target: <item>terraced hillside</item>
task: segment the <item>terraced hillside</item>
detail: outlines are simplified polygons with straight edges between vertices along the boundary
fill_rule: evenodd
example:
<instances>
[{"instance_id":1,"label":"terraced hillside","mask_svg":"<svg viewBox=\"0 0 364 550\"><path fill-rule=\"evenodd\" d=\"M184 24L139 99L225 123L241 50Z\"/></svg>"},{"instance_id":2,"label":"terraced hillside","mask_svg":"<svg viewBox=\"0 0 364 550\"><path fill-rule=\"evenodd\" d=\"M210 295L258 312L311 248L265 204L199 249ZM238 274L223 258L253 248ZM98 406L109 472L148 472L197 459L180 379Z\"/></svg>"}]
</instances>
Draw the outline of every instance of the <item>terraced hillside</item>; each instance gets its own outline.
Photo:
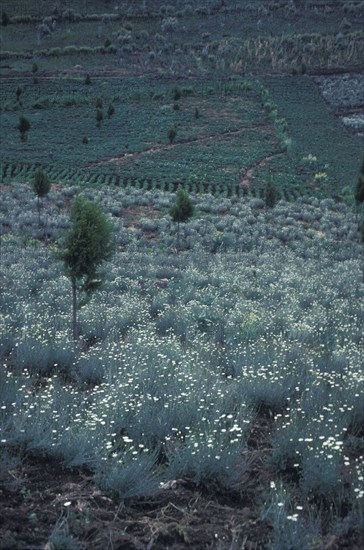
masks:
<instances>
[{"instance_id":1,"label":"terraced hillside","mask_svg":"<svg viewBox=\"0 0 364 550\"><path fill-rule=\"evenodd\" d=\"M177 0L167 3L157 0L0 0L0 549L43 550L184 550L363 550L364 540L363 230L364 4L362 0ZM92 261L110 246L93 246L101 228L84 215L85 204L94 213L99 205L104 228L111 227L113 255L96 268ZM77 278L65 259L78 261ZM72 247L74 238L82 239L82 246Z\"/></svg>"}]
</instances>

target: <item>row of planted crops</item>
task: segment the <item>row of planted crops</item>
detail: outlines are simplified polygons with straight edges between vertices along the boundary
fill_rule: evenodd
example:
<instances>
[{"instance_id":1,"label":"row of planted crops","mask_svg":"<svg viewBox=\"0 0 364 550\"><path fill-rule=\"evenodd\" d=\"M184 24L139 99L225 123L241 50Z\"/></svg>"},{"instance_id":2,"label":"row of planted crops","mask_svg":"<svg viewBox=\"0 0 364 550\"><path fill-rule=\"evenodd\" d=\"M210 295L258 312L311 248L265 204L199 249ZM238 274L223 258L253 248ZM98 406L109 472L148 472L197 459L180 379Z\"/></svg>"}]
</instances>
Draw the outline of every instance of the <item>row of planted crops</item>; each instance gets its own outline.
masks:
<instances>
[{"instance_id":1,"label":"row of planted crops","mask_svg":"<svg viewBox=\"0 0 364 550\"><path fill-rule=\"evenodd\" d=\"M81 77L61 79L45 78L36 83L30 80L7 79L2 94L2 180L28 181L39 164L45 168L54 182L143 188L173 191L178 184L183 184L191 192L205 192L227 196L263 196L266 184L270 179L279 188L281 196L289 200L303 194L322 196L342 193L352 182L360 160L361 149L360 142L351 137L332 115L324 112L322 101L311 80L303 78L267 79L262 82L236 79L224 83L217 81L190 81L158 83L151 78L132 85L128 79L94 79L88 86ZM19 116L27 116L31 128L21 137L19 130ZM325 137L329 133L340 146L334 154ZM310 116L316 130L310 135L311 126L306 124L306 118ZM308 112L302 110L304 104L309 106ZM101 119L97 122L95 114L100 113ZM171 128L175 134L169 139Z\"/></svg>"}]
</instances>

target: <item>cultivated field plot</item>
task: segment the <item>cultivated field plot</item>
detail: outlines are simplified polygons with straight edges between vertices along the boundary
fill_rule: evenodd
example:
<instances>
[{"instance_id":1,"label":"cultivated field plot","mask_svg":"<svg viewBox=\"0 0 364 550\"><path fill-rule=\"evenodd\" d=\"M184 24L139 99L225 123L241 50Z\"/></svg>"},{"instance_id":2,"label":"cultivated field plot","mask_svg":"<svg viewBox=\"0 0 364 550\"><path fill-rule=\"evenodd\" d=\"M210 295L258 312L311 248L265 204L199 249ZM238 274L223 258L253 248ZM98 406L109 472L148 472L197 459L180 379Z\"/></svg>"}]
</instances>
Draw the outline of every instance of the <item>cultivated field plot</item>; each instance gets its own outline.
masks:
<instances>
[{"instance_id":1,"label":"cultivated field plot","mask_svg":"<svg viewBox=\"0 0 364 550\"><path fill-rule=\"evenodd\" d=\"M192 80L175 84L169 81L141 80L114 78L93 78L90 85L86 85L81 77L70 79L41 78L35 85L31 79L5 79L1 95L3 109L1 150L4 182L13 179L23 180L30 178L37 164L44 165L54 182L96 182L113 185L127 185L129 180L149 181L148 186L162 186L179 183L191 184L191 190L211 190L237 194L244 192L240 185L247 170L261 161L283 151L268 108L263 104L262 90L258 83L240 79L225 83ZM28 118L31 126L26 142L22 142L17 126L20 114ZM103 119L97 128L96 113L98 100ZM176 135L173 141L168 139L168 131L175 127ZM16 102L16 89L21 88L20 102ZM115 113L107 116L111 104Z\"/></svg>"},{"instance_id":2,"label":"cultivated field plot","mask_svg":"<svg viewBox=\"0 0 364 550\"><path fill-rule=\"evenodd\" d=\"M0 59L0 72L5 75L15 71L29 71L34 61L42 71L65 71L80 63L87 72L102 68L111 71L119 70L137 75L148 73L175 76L195 75L202 76L207 74L225 76L232 73L242 75L269 73L290 74L342 69L350 66L360 72L364 64L364 12L363 3L357 0L328 3L319 0L300 2L260 0L249 2L195 1L191 3L176 3L166 5L161 1L94 2L90 1L46 3L41 1L15 2L2 0L4 22L0 27L1 46Z\"/></svg>"},{"instance_id":3,"label":"cultivated field plot","mask_svg":"<svg viewBox=\"0 0 364 550\"><path fill-rule=\"evenodd\" d=\"M340 194L344 188L350 189L357 176L357 171L363 152L363 144L361 140L351 135L345 127L327 108L315 85L310 78L283 77L285 78L263 79L263 83L269 90L272 100L276 105L280 116L284 117L287 127L287 133L291 140L290 145L290 151L296 160L297 172L302 171L311 172L311 187L321 189L326 196Z\"/></svg>"},{"instance_id":4,"label":"cultivated field plot","mask_svg":"<svg viewBox=\"0 0 364 550\"><path fill-rule=\"evenodd\" d=\"M355 74L339 75L328 77L323 76L315 78L315 81L318 85L322 95L332 110L342 121L351 133L359 137L364 138L364 74Z\"/></svg>"},{"instance_id":5,"label":"cultivated field plot","mask_svg":"<svg viewBox=\"0 0 364 550\"><path fill-rule=\"evenodd\" d=\"M362 252L354 216L342 205L310 198L292 203L280 202L273 211L265 212L259 199L233 200L195 197L196 215L182 231L184 253L172 254L176 234L167 210L175 198L168 193L101 189L84 193L101 204L114 220L117 254L106 266L104 287L80 310L81 346L73 343L70 332L70 285L52 251L68 224L69 201L79 192L74 186L51 191L43 206L40 228L31 187L16 182L2 188L1 337L0 447L3 523L0 527L1 541L11 541L20 548L37 548L48 541L58 547L101 548L109 544L132 547L227 548L249 544L251 548L313 549L334 540L337 548L361 548L364 509L363 434L364 417ZM38 492L43 484L34 465L43 463L42 473L49 481L39 497ZM114 505L109 497L134 507ZM22 530L12 529L15 517Z\"/></svg>"},{"instance_id":6,"label":"cultivated field plot","mask_svg":"<svg viewBox=\"0 0 364 550\"><path fill-rule=\"evenodd\" d=\"M93 77L89 85L85 84L85 74L65 77L40 77L35 84L31 78L4 78L1 93L1 156L3 181L29 181L37 165L45 166L53 182L119 186L134 186L146 189L174 190L180 183L192 192L207 192L229 196L263 196L266 181L273 180L284 198L291 199L304 194L341 195L343 189L350 187L355 179L362 152L361 142L348 134L344 127L330 114L312 82L307 77L288 77L254 80L236 78L226 81L203 79L178 80L147 78ZM26 141L22 141L18 126L20 115L26 116L31 125ZM172 141L168 136L170 129L176 130ZM96 117L99 111L101 118L98 125Z\"/></svg>"}]
</instances>

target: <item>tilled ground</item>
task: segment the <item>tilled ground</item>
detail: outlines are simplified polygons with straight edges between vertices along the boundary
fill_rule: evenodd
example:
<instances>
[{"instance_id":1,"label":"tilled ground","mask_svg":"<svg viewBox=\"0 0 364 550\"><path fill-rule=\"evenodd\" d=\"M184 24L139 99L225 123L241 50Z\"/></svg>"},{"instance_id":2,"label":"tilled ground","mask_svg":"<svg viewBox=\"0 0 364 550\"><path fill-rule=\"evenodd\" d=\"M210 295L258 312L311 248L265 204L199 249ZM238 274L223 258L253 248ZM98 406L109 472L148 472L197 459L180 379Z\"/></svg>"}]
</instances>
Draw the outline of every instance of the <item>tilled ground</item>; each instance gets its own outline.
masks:
<instances>
[{"instance_id":1,"label":"tilled ground","mask_svg":"<svg viewBox=\"0 0 364 550\"><path fill-rule=\"evenodd\" d=\"M44 550L77 549L104 550L201 549L230 550L234 549L257 550L269 548L269 541L272 537L272 526L260 518L260 506L274 474L266 465L270 450L271 419L261 416L253 427L248 443L250 467L233 490L219 494L197 490L187 479L173 480L165 484L153 499L116 503L95 486L89 474L63 469L57 460L31 455L25 457L20 466L8 472L7 481L0 486L0 550ZM364 547L363 533L355 531L341 538L328 532L319 542L317 548L328 550L360 550ZM52 532L71 535L77 545L55 545L49 541Z\"/></svg>"},{"instance_id":2,"label":"tilled ground","mask_svg":"<svg viewBox=\"0 0 364 550\"><path fill-rule=\"evenodd\" d=\"M62 470L57 462L32 457L27 459L19 471L13 472L14 485L0 490L1 517L0 522L0 549L16 548L30 550L43 548L50 550L55 547L47 541L57 525L58 531L64 533L66 526L83 549L113 549L189 548L230 548L234 542L248 548L263 548L269 537L270 526L258 519L252 500L252 483L246 480L246 492L242 483L241 490L216 497L196 491L185 480L177 480L166 487L152 500L127 505L115 503L94 486L90 478L79 473Z\"/></svg>"}]
</instances>

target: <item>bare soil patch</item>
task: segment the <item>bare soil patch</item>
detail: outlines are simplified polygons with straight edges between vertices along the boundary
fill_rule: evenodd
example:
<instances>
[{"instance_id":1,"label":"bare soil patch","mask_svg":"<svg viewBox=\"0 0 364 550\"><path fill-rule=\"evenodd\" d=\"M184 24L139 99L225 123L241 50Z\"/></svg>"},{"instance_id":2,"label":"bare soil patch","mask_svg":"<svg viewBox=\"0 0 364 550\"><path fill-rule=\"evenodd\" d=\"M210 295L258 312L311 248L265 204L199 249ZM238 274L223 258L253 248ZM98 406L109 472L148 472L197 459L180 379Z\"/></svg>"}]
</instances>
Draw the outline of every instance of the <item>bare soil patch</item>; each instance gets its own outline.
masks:
<instances>
[{"instance_id":1,"label":"bare soil patch","mask_svg":"<svg viewBox=\"0 0 364 550\"><path fill-rule=\"evenodd\" d=\"M188 479L172 480L164 485L155 497L131 502L115 502L95 486L90 473L63 469L58 460L32 455L26 456L20 467L9 472L10 483L0 485L0 548L24 550L52 550L53 546L47 541L55 528L59 533L66 528L81 549L104 550L108 548L134 550L171 549L181 550L189 548L200 550L242 548L249 550L261 550L267 548L272 535L272 526L260 518L260 506L271 480L276 478L276 473L268 468L267 460L271 451L270 439L273 426L272 416L262 411L252 428L248 442L249 469L241 478L238 484L229 491L217 493L197 489ZM363 546L363 533L352 532L342 538L327 532L319 544L327 550L360 550Z\"/></svg>"},{"instance_id":2,"label":"bare soil patch","mask_svg":"<svg viewBox=\"0 0 364 550\"><path fill-rule=\"evenodd\" d=\"M254 178L254 173L256 169L265 165L271 161L274 157L280 156L284 154L281 150L268 156L263 157L257 161L252 165L244 171L240 179L239 184L242 188L248 189L252 186Z\"/></svg>"},{"instance_id":3,"label":"bare soil patch","mask_svg":"<svg viewBox=\"0 0 364 550\"><path fill-rule=\"evenodd\" d=\"M269 538L270 526L259 518L254 498L263 490L257 471L261 459L253 458L251 471L241 480L241 484L229 493L217 495L196 490L188 480L177 480L166 485L155 498L126 504L114 502L94 486L91 477L81 473L63 470L57 461L40 457L28 456L19 470L12 472L14 480L13 486L0 489L0 504L2 511L0 523L0 547L33 550L43 548L51 550L52 546L46 544L55 526L67 525L69 532L78 542L81 548L103 549L108 548L139 549L166 548L183 549L230 548L233 543L252 549L264 548Z\"/></svg>"}]
</instances>

